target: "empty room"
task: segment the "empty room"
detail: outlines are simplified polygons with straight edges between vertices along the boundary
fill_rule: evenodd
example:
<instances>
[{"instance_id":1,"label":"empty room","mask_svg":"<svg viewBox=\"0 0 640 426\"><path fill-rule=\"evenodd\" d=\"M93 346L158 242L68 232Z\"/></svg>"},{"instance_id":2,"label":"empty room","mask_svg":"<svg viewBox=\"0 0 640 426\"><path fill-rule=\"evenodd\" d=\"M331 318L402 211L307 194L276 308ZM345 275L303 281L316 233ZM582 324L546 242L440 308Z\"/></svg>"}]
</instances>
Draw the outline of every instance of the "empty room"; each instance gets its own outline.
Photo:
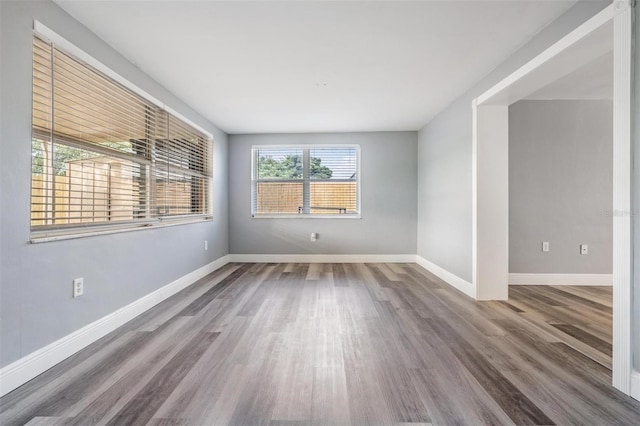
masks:
<instances>
[{"instance_id":1,"label":"empty room","mask_svg":"<svg viewBox=\"0 0 640 426\"><path fill-rule=\"evenodd\" d=\"M640 13L635 0L217 1L211 0L0 0L0 425L566 425L640 425L640 261L639 199L640 112Z\"/></svg>"}]
</instances>

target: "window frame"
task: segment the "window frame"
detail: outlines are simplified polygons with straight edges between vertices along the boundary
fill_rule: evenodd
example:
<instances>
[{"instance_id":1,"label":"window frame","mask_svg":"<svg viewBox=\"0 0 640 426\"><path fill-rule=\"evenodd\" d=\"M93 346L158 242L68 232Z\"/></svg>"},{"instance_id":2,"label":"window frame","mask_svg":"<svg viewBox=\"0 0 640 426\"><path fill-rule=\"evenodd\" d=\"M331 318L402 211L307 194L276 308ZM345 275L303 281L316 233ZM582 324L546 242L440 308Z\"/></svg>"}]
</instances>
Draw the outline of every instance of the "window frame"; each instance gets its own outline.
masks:
<instances>
[{"instance_id":1,"label":"window frame","mask_svg":"<svg viewBox=\"0 0 640 426\"><path fill-rule=\"evenodd\" d=\"M207 187L203 195L206 199L203 204L204 212L191 213L163 216L151 216L148 210L143 217L137 219L79 223L31 225L33 208L31 195L29 215L30 242L35 243L141 230L146 229L195 223L213 220L213 167L214 138L212 134L147 93L94 58L39 22L34 20L33 38L38 38L58 50L121 86L123 90L128 91L148 102L167 115L167 120L171 116L202 135L206 143L204 150L205 171L199 175ZM134 154L114 152L97 146L91 146L89 150L99 152L105 155L138 164L154 162ZM69 146L75 146L80 149L89 149L90 142L70 140ZM31 126L31 142L42 139L41 131ZM31 172L29 181L31 194L33 189L33 172ZM31 112L31 123L33 123L33 106ZM164 170L162 162L157 164ZM144 191L151 191L149 186ZM172 167L166 169L171 172ZM54 135L53 128L50 134ZM49 143L54 144L54 139ZM192 174L187 170L186 174Z\"/></svg>"},{"instance_id":2,"label":"window frame","mask_svg":"<svg viewBox=\"0 0 640 426\"><path fill-rule=\"evenodd\" d=\"M301 219L362 219L361 182L362 182L361 165L362 161L361 156L361 146L358 144L318 144L312 143L304 144L255 144L251 146L251 152L250 212L252 219L288 219L292 218ZM328 182L332 179L311 179L309 175L310 161L310 151L314 149L326 149L330 148L351 148L356 150L356 213L348 214L317 214L301 212L296 214L284 213L280 214L274 213L259 214L254 211L256 191L257 182L303 183L303 209L307 211L310 207L310 184L313 182ZM257 157L259 149L301 149L303 153L303 179L258 179L256 175L257 173ZM333 182L352 182L352 180L340 180L334 179Z\"/></svg>"}]
</instances>

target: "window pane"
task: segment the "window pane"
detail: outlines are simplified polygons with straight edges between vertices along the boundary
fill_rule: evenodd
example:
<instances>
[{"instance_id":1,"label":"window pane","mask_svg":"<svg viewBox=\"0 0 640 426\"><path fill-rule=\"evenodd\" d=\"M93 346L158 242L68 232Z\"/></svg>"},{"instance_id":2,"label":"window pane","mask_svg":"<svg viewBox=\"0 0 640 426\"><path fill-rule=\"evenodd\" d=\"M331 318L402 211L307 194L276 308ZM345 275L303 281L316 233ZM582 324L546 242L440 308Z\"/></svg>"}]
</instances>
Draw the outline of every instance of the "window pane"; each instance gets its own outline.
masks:
<instances>
[{"instance_id":1,"label":"window pane","mask_svg":"<svg viewBox=\"0 0 640 426\"><path fill-rule=\"evenodd\" d=\"M303 205L303 182L257 182L255 191L255 201L254 212L258 214L298 214Z\"/></svg>"},{"instance_id":2,"label":"window pane","mask_svg":"<svg viewBox=\"0 0 640 426\"><path fill-rule=\"evenodd\" d=\"M252 202L252 214L350 215L359 214L359 184L357 175L359 149L354 146L325 147L321 146L304 146L254 148L252 151L254 160Z\"/></svg>"},{"instance_id":3,"label":"window pane","mask_svg":"<svg viewBox=\"0 0 640 426\"><path fill-rule=\"evenodd\" d=\"M121 152L136 154L146 151L150 128L154 125L156 110L142 99L109 79L66 54L56 49L54 53L53 93L54 105L54 133L59 136L90 143L94 143L106 148Z\"/></svg>"},{"instance_id":4,"label":"window pane","mask_svg":"<svg viewBox=\"0 0 640 426\"><path fill-rule=\"evenodd\" d=\"M356 179L357 165L357 152L355 148L335 148L314 148L310 149L310 179Z\"/></svg>"},{"instance_id":5,"label":"window pane","mask_svg":"<svg viewBox=\"0 0 640 426\"><path fill-rule=\"evenodd\" d=\"M165 170L157 170L155 174L155 203L152 213L154 217L160 217L184 215L203 213L207 212L208 198L206 189L208 178L200 176L195 176L183 173L169 172Z\"/></svg>"},{"instance_id":6,"label":"window pane","mask_svg":"<svg viewBox=\"0 0 640 426\"><path fill-rule=\"evenodd\" d=\"M39 226L51 226L81 224L103 224L119 221L151 220L158 217L210 213L210 198L212 141L209 136L66 52L34 35L33 47L32 162L31 223L35 232Z\"/></svg>"},{"instance_id":7,"label":"window pane","mask_svg":"<svg viewBox=\"0 0 640 426\"><path fill-rule=\"evenodd\" d=\"M141 190L141 183L144 179L141 165L87 150L58 144L52 144L48 141L34 140L32 144L32 168L31 221L32 225L62 225L86 223L102 223L112 221L132 220L144 216L144 190Z\"/></svg>"},{"instance_id":8,"label":"window pane","mask_svg":"<svg viewBox=\"0 0 640 426\"><path fill-rule=\"evenodd\" d=\"M353 214L357 213L357 182L339 182L324 181L320 182L310 182L310 214Z\"/></svg>"},{"instance_id":9,"label":"window pane","mask_svg":"<svg viewBox=\"0 0 640 426\"><path fill-rule=\"evenodd\" d=\"M282 149L272 149L258 149L256 155L256 177L259 179L303 179L303 149L292 149L288 148Z\"/></svg>"}]
</instances>

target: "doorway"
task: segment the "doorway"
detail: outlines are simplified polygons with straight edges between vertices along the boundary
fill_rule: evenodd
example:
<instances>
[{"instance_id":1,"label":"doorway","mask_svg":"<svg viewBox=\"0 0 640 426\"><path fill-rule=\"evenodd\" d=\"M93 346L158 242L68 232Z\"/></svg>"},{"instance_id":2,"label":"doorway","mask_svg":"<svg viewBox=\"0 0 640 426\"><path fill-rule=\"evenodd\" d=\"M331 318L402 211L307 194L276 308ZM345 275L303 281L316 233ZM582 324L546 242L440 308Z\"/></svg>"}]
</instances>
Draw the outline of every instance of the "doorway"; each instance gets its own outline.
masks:
<instances>
[{"instance_id":1,"label":"doorway","mask_svg":"<svg viewBox=\"0 0 640 426\"><path fill-rule=\"evenodd\" d=\"M508 296L509 229L508 152L509 141L508 122L509 106L613 50L614 55L613 122L613 207L612 211L613 229L613 387L640 400L639 375L632 369L632 297L631 156L631 118L633 10L627 1L618 1L605 9L473 101L473 135L472 154L473 219L472 278L477 300L506 300Z\"/></svg>"}]
</instances>

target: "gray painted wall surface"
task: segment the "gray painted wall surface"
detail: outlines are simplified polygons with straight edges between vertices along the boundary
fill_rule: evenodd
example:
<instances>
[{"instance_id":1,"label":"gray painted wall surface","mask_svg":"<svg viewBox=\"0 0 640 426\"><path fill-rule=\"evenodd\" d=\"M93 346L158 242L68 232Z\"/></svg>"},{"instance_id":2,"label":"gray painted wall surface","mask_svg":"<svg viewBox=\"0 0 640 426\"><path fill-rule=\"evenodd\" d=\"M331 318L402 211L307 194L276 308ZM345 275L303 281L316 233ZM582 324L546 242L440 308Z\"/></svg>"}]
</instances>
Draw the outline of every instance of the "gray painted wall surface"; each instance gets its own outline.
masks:
<instances>
[{"instance_id":1,"label":"gray painted wall surface","mask_svg":"<svg viewBox=\"0 0 640 426\"><path fill-rule=\"evenodd\" d=\"M416 254L416 165L417 132L381 132L377 133L308 134L231 135L229 166L231 171L229 192L230 202L230 253L237 254ZM361 199L362 219L330 219L308 218L278 219L255 219L251 217L250 203L251 185L251 145L270 144L315 144L359 144L361 148ZM319 232L319 239L315 243L310 242L310 232Z\"/></svg>"},{"instance_id":2,"label":"gray painted wall surface","mask_svg":"<svg viewBox=\"0 0 640 426\"><path fill-rule=\"evenodd\" d=\"M634 192L633 206L634 216L634 259L635 305L633 322L634 326L633 334L635 339L634 354L634 366L636 370L640 371L640 195L640 157L640 29L637 28L640 23L640 7L636 5L635 13L635 101L631 104L635 106L634 117L635 125L633 137L634 145L634 175L633 180Z\"/></svg>"},{"instance_id":3,"label":"gray painted wall surface","mask_svg":"<svg viewBox=\"0 0 640 426\"><path fill-rule=\"evenodd\" d=\"M0 365L4 366L106 315L196 269L228 253L227 175L227 136L142 72L50 1L39 2L29 1L10 2L1 1L1 47L2 57L0 91L1 118L0 170L1 264L0 279L1 339ZM39 244L29 245L30 174L32 27L35 18L141 88L210 131L215 137L214 160L214 221L173 227ZM71 298L72 278L84 277L85 287L84 295L76 300ZM209 242L209 251L202 249L206 238Z\"/></svg>"},{"instance_id":4,"label":"gray painted wall surface","mask_svg":"<svg viewBox=\"0 0 640 426\"><path fill-rule=\"evenodd\" d=\"M520 101L509 107L509 271L513 273L581 273L612 274L612 175L613 171L612 156L612 102L608 100L577 101ZM579 255L579 244L589 244L589 255ZM544 254L541 249L542 240L550 242L550 251Z\"/></svg>"},{"instance_id":5,"label":"gray painted wall surface","mask_svg":"<svg viewBox=\"0 0 640 426\"><path fill-rule=\"evenodd\" d=\"M464 93L447 108L420 130L418 147L418 255L419 255L465 280L471 281L472 269L472 207L471 174L472 116L471 101L608 5L609 2L584 2L579 2L541 32L469 90Z\"/></svg>"}]
</instances>

